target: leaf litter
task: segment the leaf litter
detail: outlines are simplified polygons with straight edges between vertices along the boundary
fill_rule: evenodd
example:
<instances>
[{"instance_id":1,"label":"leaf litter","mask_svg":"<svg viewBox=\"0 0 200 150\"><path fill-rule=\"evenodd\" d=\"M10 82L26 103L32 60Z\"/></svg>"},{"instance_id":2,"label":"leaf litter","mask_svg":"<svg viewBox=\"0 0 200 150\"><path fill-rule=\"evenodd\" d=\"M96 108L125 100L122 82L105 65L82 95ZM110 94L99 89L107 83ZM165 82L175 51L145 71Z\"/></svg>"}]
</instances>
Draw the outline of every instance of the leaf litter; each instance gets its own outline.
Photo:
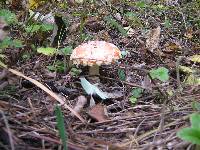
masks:
<instances>
[{"instance_id":1,"label":"leaf litter","mask_svg":"<svg viewBox=\"0 0 200 150\"><path fill-rule=\"evenodd\" d=\"M43 47L48 48L50 42L52 31L44 31L32 34L27 34L23 27L16 25L17 21L8 20L11 27L11 38L22 40L23 44L19 49L7 46L7 48L3 50L3 54L7 56L6 64L11 67L22 72L27 76L37 80L40 83L52 82L54 88L48 89L56 95L63 94L59 97L64 117L66 132L68 135L68 149L174 149L186 149L191 146L180 139L176 135L176 131L188 124L188 115L195 111L190 104L194 101L199 102L199 56L198 22L189 19L195 16L195 8L189 14L187 2L176 2L172 1L162 2L145 2L137 1L133 2L123 1L111 1L81 2L70 1L67 5L61 1L49 3L44 1L40 3L36 1L32 1L31 7L27 5L26 10L22 7L19 10L16 6L22 5L20 1L12 1L12 3L0 6L8 9L9 4L13 14L17 14L18 23L27 23L26 11L30 8L44 16L48 14L55 14L52 10L59 16L68 20L69 24L66 27L66 38L58 45L60 49L70 46L74 48L81 43L90 40L104 40L116 44L122 51L126 51L118 64L107 66L102 66L100 70L100 82L98 86L94 85L87 81L87 69L77 66L71 66L68 63L68 71L63 74L63 64L64 56L58 56L48 57L35 52L37 49ZM58 102L48 99L46 93L35 86L28 87L24 87L20 78L15 77L15 84L8 82L10 75L0 79L0 85L5 82L9 84L4 86L0 92L0 103L1 117L6 116L0 124L0 137L4 147L9 148L9 136L14 139L10 141L16 149L26 149L27 147L35 149L49 148L47 149L59 148L61 144L56 127L56 120L53 108ZM152 68L158 68L162 66L166 67L168 71L159 71L154 75L159 78L162 73L164 80L168 79L166 83L155 79L151 79L148 74ZM67 106L74 109L88 123L83 123L71 113L68 109L63 109ZM144 88L141 94L136 93L132 91L136 87ZM20 58L25 52L31 55L28 59ZM93 106L89 107L86 101L93 99ZM154 21L153 25L149 25L147 20L152 19L152 16ZM79 79L80 74L86 77L82 81L82 85ZM28 25L32 25L32 21L38 24L37 20L31 20ZM187 59L176 60L183 55ZM158 50L163 55L154 55L157 51ZM126 12L135 12L131 19L130 13ZM138 67L134 64L145 64ZM71 70L82 70L77 73ZM182 89L179 89L179 83L179 79ZM169 79L165 74L169 72ZM21 74L17 73L20 77L25 77ZM193 1L190 6L194 5L197 7ZM152 53L150 55L146 48ZM166 19L169 21L166 26ZM34 67L39 62L41 64ZM146 37L147 29L149 31ZM186 27L190 25L194 27ZM59 64L56 60L60 60ZM45 66L52 66L48 68Z\"/></svg>"}]
</instances>

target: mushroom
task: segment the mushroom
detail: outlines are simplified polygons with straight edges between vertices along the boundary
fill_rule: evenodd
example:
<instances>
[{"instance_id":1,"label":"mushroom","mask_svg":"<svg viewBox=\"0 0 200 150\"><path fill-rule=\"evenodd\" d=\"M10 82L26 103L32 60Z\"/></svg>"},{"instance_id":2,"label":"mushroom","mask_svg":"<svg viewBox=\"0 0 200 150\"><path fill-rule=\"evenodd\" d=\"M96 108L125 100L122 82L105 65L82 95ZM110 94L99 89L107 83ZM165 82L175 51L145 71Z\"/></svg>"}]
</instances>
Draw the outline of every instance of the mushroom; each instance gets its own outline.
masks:
<instances>
[{"instance_id":1,"label":"mushroom","mask_svg":"<svg viewBox=\"0 0 200 150\"><path fill-rule=\"evenodd\" d=\"M99 75L99 66L103 64L107 64L106 65L113 63L121 57L121 51L113 44L103 41L90 41L86 43L84 43L75 48L72 53L69 59L73 61L73 64L77 64L77 65L81 64L85 66L89 66L89 75Z\"/></svg>"}]
</instances>

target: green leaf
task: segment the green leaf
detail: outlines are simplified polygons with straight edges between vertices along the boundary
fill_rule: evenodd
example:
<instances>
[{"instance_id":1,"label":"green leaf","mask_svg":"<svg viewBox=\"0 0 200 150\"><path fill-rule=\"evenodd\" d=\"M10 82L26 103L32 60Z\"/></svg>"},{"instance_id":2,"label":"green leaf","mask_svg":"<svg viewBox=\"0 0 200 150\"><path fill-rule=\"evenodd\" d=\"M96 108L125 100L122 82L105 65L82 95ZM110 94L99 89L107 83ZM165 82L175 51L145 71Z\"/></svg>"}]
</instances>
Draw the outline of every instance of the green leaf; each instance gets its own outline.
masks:
<instances>
[{"instance_id":1,"label":"green leaf","mask_svg":"<svg viewBox=\"0 0 200 150\"><path fill-rule=\"evenodd\" d=\"M52 55L56 54L57 50L56 48L50 47L45 47L47 48L42 47L40 48L38 48L37 51L39 53L41 53L48 56L54 56Z\"/></svg>"},{"instance_id":2,"label":"green leaf","mask_svg":"<svg viewBox=\"0 0 200 150\"><path fill-rule=\"evenodd\" d=\"M73 68L72 67L69 73L69 74L73 76L77 76L83 71L81 69Z\"/></svg>"},{"instance_id":3,"label":"green leaf","mask_svg":"<svg viewBox=\"0 0 200 150\"><path fill-rule=\"evenodd\" d=\"M198 128L184 128L180 130L177 134L177 136L183 140L188 141L194 144L200 144L200 129Z\"/></svg>"},{"instance_id":4,"label":"green leaf","mask_svg":"<svg viewBox=\"0 0 200 150\"><path fill-rule=\"evenodd\" d=\"M104 99L108 98L107 95L100 90L98 89L99 88L93 85L84 78L80 78L81 82L81 84L83 88L86 92L89 96L90 95L97 94L100 98Z\"/></svg>"},{"instance_id":5,"label":"green leaf","mask_svg":"<svg viewBox=\"0 0 200 150\"><path fill-rule=\"evenodd\" d=\"M129 99L129 100L133 106L134 105L135 105L137 101L137 98L133 96L132 95Z\"/></svg>"},{"instance_id":6,"label":"green leaf","mask_svg":"<svg viewBox=\"0 0 200 150\"><path fill-rule=\"evenodd\" d=\"M72 46L69 46L65 47L59 50L59 54L62 55L67 55L71 54L72 50L73 50Z\"/></svg>"},{"instance_id":7,"label":"green leaf","mask_svg":"<svg viewBox=\"0 0 200 150\"><path fill-rule=\"evenodd\" d=\"M195 110L200 111L200 103L198 102L192 102L192 108Z\"/></svg>"},{"instance_id":8,"label":"green leaf","mask_svg":"<svg viewBox=\"0 0 200 150\"><path fill-rule=\"evenodd\" d=\"M21 40L16 39L12 41L14 42L12 43L13 47L18 48L22 48L23 47L22 42Z\"/></svg>"},{"instance_id":9,"label":"green leaf","mask_svg":"<svg viewBox=\"0 0 200 150\"><path fill-rule=\"evenodd\" d=\"M145 1L138 1L140 2L136 2L136 7L143 8L147 7L147 3L146 5Z\"/></svg>"},{"instance_id":10,"label":"green leaf","mask_svg":"<svg viewBox=\"0 0 200 150\"><path fill-rule=\"evenodd\" d=\"M60 106L57 105L55 108L56 117L57 125L57 129L58 127L60 137L62 141L63 147L64 150L67 150L67 135L65 130L64 119Z\"/></svg>"},{"instance_id":11,"label":"green leaf","mask_svg":"<svg viewBox=\"0 0 200 150\"><path fill-rule=\"evenodd\" d=\"M7 37L2 41L0 43L0 49L4 49L9 47L12 43L12 42L11 38Z\"/></svg>"},{"instance_id":12,"label":"green leaf","mask_svg":"<svg viewBox=\"0 0 200 150\"><path fill-rule=\"evenodd\" d=\"M126 80L126 76L124 70L120 69L118 69L118 75L120 79L120 80L125 81Z\"/></svg>"},{"instance_id":13,"label":"green leaf","mask_svg":"<svg viewBox=\"0 0 200 150\"><path fill-rule=\"evenodd\" d=\"M164 28L168 28L172 27L172 24L170 19L166 18L165 19L164 25L166 27Z\"/></svg>"},{"instance_id":14,"label":"green leaf","mask_svg":"<svg viewBox=\"0 0 200 150\"><path fill-rule=\"evenodd\" d=\"M55 62L54 65L51 65L47 66L48 70L53 71L60 72L58 73L63 73L64 71L64 65L63 61L58 60L58 61Z\"/></svg>"},{"instance_id":15,"label":"green leaf","mask_svg":"<svg viewBox=\"0 0 200 150\"><path fill-rule=\"evenodd\" d=\"M33 24L28 26L25 28L25 31L28 33L33 33L37 32L41 29L41 25L34 24L36 25Z\"/></svg>"},{"instance_id":16,"label":"green leaf","mask_svg":"<svg viewBox=\"0 0 200 150\"><path fill-rule=\"evenodd\" d=\"M134 88L131 92L132 96L136 98L137 98L141 97L143 90L142 88Z\"/></svg>"},{"instance_id":17,"label":"green leaf","mask_svg":"<svg viewBox=\"0 0 200 150\"><path fill-rule=\"evenodd\" d=\"M159 67L158 69L154 69L150 70L150 75L152 78L153 79L159 79L159 80L164 82L169 80L169 73L168 75L169 70L168 69L163 67Z\"/></svg>"},{"instance_id":18,"label":"green leaf","mask_svg":"<svg viewBox=\"0 0 200 150\"><path fill-rule=\"evenodd\" d=\"M197 113L193 113L190 118L191 126L192 128L196 128L200 129L200 115ZM200 136L200 135L199 134L199 136Z\"/></svg>"},{"instance_id":19,"label":"green leaf","mask_svg":"<svg viewBox=\"0 0 200 150\"><path fill-rule=\"evenodd\" d=\"M134 20L136 16L137 18L137 16L135 13L131 12L126 12L125 16L129 18L130 20Z\"/></svg>"},{"instance_id":20,"label":"green leaf","mask_svg":"<svg viewBox=\"0 0 200 150\"><path fill-rule=\"evenodd\" d=\"M3 41L0 42L0 48L3 49L11 47L18 48L19 48L23 47L22 43L23 42L17 39L12 40L10 37L6 37Z\"/></svg>"},{"instance_id":21,"label":"green leaf","mask_svg":"<svg viewBox=\"0 0 200 150\"><path fill-rule=\"evenodd\" d=\"M44 22L41 26L41 30L44 31L44 32L53 30L54 26L51 24L44 24Z\"/></svg>"},{"instance_id":22,"label":"green leaf","mask_svg":"<svg viewBox=\"0 0 200 150\"><path fill-rule=\"evenodd\" d=\"M127 32L115 19L111 16L106 16L105 19L106 22L112 27L116 28L123 36L127 36Z\"/></svg>"},{"instance_id":23,"label":"green leaf","mask_svg":"<svg viewBox=\"0 0 200 150\"><path fill-rule=\"evenodd\" d=\"M9 25L12 24L16 24L18 22L17 19L16 15L10 11L6 9L1 9L0 12L0 17L3 17L5 20Z\"/></svg>"}]
</instances>

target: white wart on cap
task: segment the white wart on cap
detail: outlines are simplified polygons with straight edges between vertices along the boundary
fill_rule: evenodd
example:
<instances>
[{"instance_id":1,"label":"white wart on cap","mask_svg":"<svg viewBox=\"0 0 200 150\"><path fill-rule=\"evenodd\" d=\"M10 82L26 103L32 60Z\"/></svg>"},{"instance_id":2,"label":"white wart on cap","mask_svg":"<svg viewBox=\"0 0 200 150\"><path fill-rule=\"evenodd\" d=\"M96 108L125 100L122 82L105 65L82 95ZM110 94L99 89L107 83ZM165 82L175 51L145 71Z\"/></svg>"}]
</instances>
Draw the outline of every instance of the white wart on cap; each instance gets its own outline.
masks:
<instances>
[{"instance_id":1,"label":"white wart on cap","mask_svg":"<svg viewBox=\"0 0 200 150\"><path fill-rule=\"evenodd\" d=\"M74 64L81 64L85 66L91 66L89 69L89 75L98 75L99 73L99 66L103 64L107 64L106 65L113 63L120 58L121 58L121 52L114 44L103 41L90 41L86 43L84 43L80 45L74 49L71 55L70 60L72 60Z\"/></svg>"}]
</instances>

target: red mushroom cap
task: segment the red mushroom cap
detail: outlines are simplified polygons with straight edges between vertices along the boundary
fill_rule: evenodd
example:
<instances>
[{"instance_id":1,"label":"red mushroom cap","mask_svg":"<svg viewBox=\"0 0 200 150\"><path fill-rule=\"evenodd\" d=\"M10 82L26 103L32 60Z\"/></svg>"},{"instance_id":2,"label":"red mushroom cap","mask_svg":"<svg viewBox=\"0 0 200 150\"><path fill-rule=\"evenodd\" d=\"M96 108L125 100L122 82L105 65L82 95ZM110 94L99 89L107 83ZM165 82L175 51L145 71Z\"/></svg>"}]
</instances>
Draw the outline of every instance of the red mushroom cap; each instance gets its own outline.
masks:
<instances>
[{"instance_id":1,"label":"red mushroom cap","mask_svg":"<svg viewBox=\"0 0 200 150\"><path fill-rule=\"evenodd\" d=\"M121 58L121 51L113 44L103 41L90 41L86 43L84 43L80 45L74 49L71 55L70 60L72 60L74 64L79 64L91 66L96 65L107 64L114 63L117 59Z\"/></svg>"}]
</instances>

